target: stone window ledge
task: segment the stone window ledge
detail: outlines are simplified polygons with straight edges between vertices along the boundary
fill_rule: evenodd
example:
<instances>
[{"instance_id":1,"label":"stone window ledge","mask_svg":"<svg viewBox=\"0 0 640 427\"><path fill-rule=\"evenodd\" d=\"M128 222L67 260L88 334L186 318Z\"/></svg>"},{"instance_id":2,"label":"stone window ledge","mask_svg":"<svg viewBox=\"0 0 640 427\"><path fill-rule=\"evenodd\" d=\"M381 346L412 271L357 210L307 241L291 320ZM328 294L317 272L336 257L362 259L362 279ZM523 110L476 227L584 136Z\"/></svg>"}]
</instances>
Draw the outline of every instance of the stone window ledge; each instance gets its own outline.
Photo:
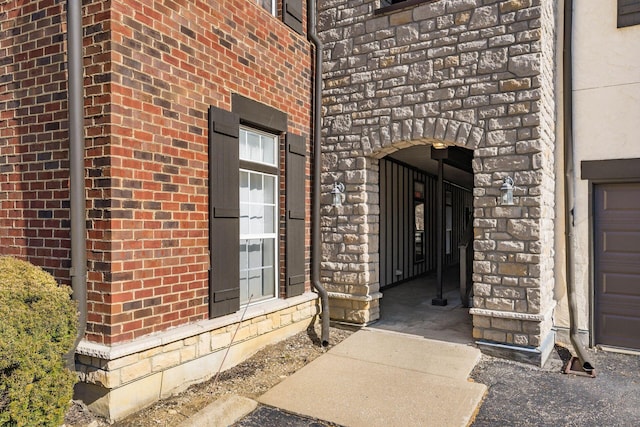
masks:
<instances>
[{"instance_id":1,"label":"stone window ledge","mask_svg":"<svg viewBox=\"0 0 640 427\"><path fill-rule=\"evenodd\" d=\"M209 319L159 332L136 340L111 346L103 344L91 342L83 339L79 344L76 350L76 354L99 358L108 361L117 359L199 335L239 323L241 320L245 322L255 318L303 304L317 299L318 295L313 292L307 292L302 295L286 299L277 299L247 307L245 314L243 308L234 314L214 319Z\"/></svg>"}]
</instances>

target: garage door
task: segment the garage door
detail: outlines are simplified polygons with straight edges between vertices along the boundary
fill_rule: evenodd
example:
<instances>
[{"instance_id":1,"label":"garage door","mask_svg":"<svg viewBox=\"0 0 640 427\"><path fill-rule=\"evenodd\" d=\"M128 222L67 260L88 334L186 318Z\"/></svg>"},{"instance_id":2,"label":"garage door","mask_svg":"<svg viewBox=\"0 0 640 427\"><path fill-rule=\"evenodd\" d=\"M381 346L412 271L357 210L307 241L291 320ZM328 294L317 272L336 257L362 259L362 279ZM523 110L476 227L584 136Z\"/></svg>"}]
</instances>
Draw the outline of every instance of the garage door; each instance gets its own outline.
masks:
<instances>
[{"instance_id":1,"label":"garage door","mask_svg":"<svg viewBox=\"0 0 640 427\"><path fill-rule=\"evenodd\" d=\"M640 349L640 183L596 184L594 194L594 214L595 236L594 240L595 282L595 339L597 344L636 349Z\"/></svg>"}]
</instances>

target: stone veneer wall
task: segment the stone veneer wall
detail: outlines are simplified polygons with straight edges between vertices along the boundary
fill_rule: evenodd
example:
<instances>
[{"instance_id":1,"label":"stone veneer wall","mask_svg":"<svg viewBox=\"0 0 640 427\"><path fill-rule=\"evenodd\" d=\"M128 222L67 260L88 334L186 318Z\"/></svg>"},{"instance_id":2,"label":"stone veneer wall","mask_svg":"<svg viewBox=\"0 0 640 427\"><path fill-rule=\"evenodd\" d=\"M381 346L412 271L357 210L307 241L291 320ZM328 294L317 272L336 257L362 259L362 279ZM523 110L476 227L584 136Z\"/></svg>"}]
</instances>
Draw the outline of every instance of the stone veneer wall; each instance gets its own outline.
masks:
<instances>
[{"instance_id":1,"label":"stone veneer wall","mask_svg":"<svg viewBox=\"0 0 640 427\"><path fill-rule=\"evenodd\" d=\"M173 329L128 343L111 346L83 341L77 351L76 369L80 377L78 393L93 411L112 420L118 420L158 400L183 391L192 384L212 378L219 370L225 370L236 365L264 347L304 330L314 322L319 312L318 300L316 293L307 293L297 297L249 307L246 313L241 312L217 319L207 320ZM230 346L229 353L224 356Z\"/></svg>"},{"instance_id":2,"label":"stone veneer wall","mask_svg":"<svg viewBox=\"0 0 640 427\"><path fill-rule=\"evenodd\" d=\"M319 2L319 34L324 43L323 193L329 193L335 180L346 184L346 197L343 207L332 208L328 199L323 211L323 278L332 298L332 318L363 324L378 318L379 282L379 247L378 159L410 145L442 142L474 150L474 292L474 337L482 341L526 349L538 364L550 347L553 281L554 129L554 51L555 5L551 0L450 0L428 1L397 10L380 10L378 0L328 0ZM506 175L515 178L515 206L499 206L500 188Z\"/></svg>"}]
</instances>

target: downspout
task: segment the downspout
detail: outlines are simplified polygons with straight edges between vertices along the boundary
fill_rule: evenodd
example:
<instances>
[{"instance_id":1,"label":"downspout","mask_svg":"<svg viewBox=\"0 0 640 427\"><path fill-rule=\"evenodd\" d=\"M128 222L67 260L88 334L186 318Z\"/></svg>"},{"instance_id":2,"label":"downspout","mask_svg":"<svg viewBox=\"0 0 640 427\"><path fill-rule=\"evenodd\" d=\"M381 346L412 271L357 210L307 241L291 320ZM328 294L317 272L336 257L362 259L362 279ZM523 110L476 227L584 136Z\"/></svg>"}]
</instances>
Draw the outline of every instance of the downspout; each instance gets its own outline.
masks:
<instances>
[{"instance_id":1,"label":"downspout","mask_svg":"<svg viewBox=\"0 0 640 427\"><path fill-rule=\"evenodd\" d=\"M581 338L578 333L578 306L575 285L575 253L573 245L574 241L575 185L573 128L573 89L572 80L573 76L572 69L572 32L573 0L565 0L564 10L563 61L563 88L564 104L563 108L564 120L564 190L565 213L565 245L566 279L570 326L570 339L583 370L588 373L592 373L594 367L587 353Z\"/></svg>"},{"instance_id":2,"label":"downspout","mask_svg":"<svg viewBox=\"0 0 640 427\"><path fill-rule=\"evenodd\" d=\"M321 298L321 320L322 324L321 339L321 344L324 348L329 345L329 329L330 315L328 294L320 282L321 237L320 222L321 169L321 127L322 53L323 45L316 33L316 0L307 0L307 13L308 17L307 26L308 39L315 45L315 68L312 103L313 125L313 157L314 161L313 172L312 209L312 251L311 280L313 286Z\"/></svg>"},{"instance_id":3,"label":"downspout","mask_svg":"<svg viewBox=\"0 0 640 427\"><path fill-rule=\"evenodd\" d=\"M71 244L71 268L70 272L72 289L72 298L77 301L79 313L79 325L77 335L72 348L65 357L67 366L71 371L75 370L75 351L86 331L87 311L86 232L85 209L84 120L83 72L82 25L82 0L68 0L67 5L68 97L68 116L70 176L70 222Z\"/></svg>"}]
</instances>

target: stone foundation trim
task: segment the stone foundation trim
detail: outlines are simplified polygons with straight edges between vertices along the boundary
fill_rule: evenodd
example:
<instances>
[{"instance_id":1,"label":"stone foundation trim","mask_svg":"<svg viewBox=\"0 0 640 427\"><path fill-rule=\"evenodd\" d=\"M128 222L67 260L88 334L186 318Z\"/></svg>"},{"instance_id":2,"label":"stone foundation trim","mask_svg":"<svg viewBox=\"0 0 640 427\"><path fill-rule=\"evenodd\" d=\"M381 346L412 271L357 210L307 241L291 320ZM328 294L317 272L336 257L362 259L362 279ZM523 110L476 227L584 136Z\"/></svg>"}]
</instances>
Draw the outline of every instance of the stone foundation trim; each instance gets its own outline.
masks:
<instances>
[{"instance_id":1,"label":"stone foundation trim","mask_svg":"<svg viewBox=\"0 0 640 427\"><path fill-rule=\"evenodd\" d=\"M470 314L488 317L509 319L531 321L536 321L540 322L548 320L551 316L555 307L555 300L553 304L550 308L546 313L540 314L523 313L476 308L471 308L469 311Z\"/></svg>"},{"instance_id":2,"label":"stone foundation trim","mask_svg":"<svg viewBox=\"0 0 640 427\"><path fill-rule=\"evenodd\" d=\"M350 300L364 302L368 302L380 299L383 296L381 292L375 292L369 295L357 295L349 294L334 292L328 292L329 298Z\"/></svg>"},{"instance_id":3,"label":"stone foundation trim","mask_svg":"<svg viewBox=\"0 0 640 427\"><path fill-rule=\"evenodd\" d=\"M491 356L513 360L518 362L530 364L541 367L545 364L554 347L555 341L555 333L551 331L540 346L536 347L531 347L519 346L511 344L499 343L486 340L479 340L475 343L483 353Z\"/></svg>"},{"instance_id":4,"label":"stone foundation trim","mask_svg":"<svg viewBox=\"0 0 640 427\"><path fill-rule=\"evenodd\" d=\"M223 371L234 366L254 354L262 348L305 330L314 322L319 310L317 294L309 292L298 297L268 302L248 308L245 316L240 323L241 314L236 314L215 320L199 322L129 343L120 344L110 349L103 345L85 346L82 351L93 350L93 355L76 354L76 368L81 381L75 388L75 397L81 399L95 412L111 420L118 420L158 400L180 392L192 384L210 379L218 370ZM234 336L238 324L238 334ZM94 354L104 354L104 358Z\"/></svg>"},{"instance_id":5,"label":"stone foundation trim","mask_svg":"<svg viewBox=\"0 0 640 427\"><path fill-rule=\"evenodd\" d=\"M226 327L240 322L244 311L244 307L239 312L219 318L201 321L191 324L178 327L129 342L110 346L83 340L79 344L76 350L76 354L98 358L109 361L124 357L154 348L166 345ZM243 322L290 308L318 299L318 295L312 292L308 292L298 296L286 299L278 299L248 307L244 315Z\"/></svg>"}]
</instances>

